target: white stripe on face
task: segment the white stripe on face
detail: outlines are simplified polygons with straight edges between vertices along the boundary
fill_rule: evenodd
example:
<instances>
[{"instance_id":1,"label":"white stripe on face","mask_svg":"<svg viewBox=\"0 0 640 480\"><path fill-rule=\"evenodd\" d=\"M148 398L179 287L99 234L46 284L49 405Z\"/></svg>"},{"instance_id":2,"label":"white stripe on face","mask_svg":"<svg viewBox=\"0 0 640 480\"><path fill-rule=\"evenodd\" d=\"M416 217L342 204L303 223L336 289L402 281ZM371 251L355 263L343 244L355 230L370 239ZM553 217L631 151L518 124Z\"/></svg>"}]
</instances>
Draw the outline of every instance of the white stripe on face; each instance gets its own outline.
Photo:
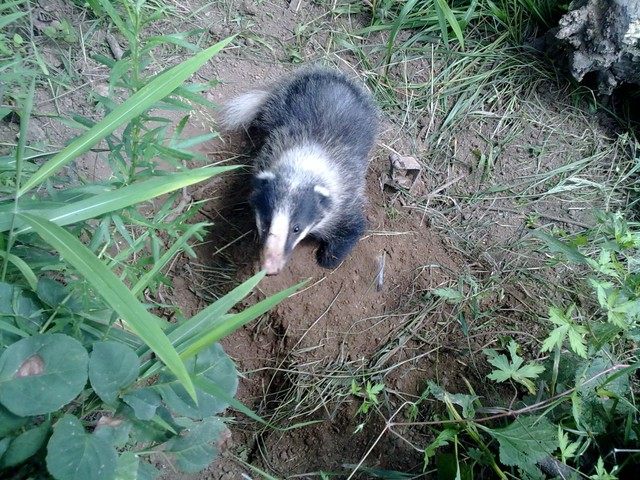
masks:
<instances>
[{"instance_id":1,"label":"white stripe on face","mask_svg":"<svg viewBox=\"0 0 640 480\"><path fill-rule=\"evenodd\" d=\"M273 275L279 273L285 265L287 260L285 252L285 248L289 230L289 216L288 212L277 212L273 217L263 251L263 267L268 275Z\"/></svg>"},{"instance_id":2,"label":"white stripe on face","mask_svg":"<svg viewBox=\"0 0 640 480\"><path fill-rule=\"evenodd\" d=\"M255 217L256 225L260 238L262 238L264 233L263 231L263 227L261 219L259 214L257 213L256 212Z\"/></svg>"}]
</instances>

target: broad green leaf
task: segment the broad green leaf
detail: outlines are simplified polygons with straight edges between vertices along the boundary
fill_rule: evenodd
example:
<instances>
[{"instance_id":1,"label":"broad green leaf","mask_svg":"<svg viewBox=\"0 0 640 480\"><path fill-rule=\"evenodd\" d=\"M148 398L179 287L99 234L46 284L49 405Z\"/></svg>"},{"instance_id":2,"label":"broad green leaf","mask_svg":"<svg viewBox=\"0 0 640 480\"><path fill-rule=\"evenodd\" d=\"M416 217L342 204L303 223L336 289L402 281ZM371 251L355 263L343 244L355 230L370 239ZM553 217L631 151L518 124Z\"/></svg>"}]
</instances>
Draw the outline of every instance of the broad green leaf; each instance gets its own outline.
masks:
<instances>
[{"instance_id":1,"label":"broad green leaf","mask_svg":"<svg viewBox=\"0 0 640 480\"><path fill-rule=\"evenodd\" d=\"M0 282L0 317L9 321L13 320L13 323L24 333L33 335L37 333L46 319L42 311L42 307L34 294L18 286ZM24 336L14 331L15 335L10 335L3 337L0 333L0 343L12 343L18 340L17 336ZM10 325L7 331L11 330Z\"/></svg>"},{"instance_id":2,"label":"broad green leaf","mask_svg":"<svg viewBox=\"0 0 640 480\"><path fill-rule=\"evenodd\" d=\"M138 473L140 461L137 455L133 452L129 451L125 451L118 457L115 480L138 480Z\"/></svg>"},{"instance_id":3,"label":"broad green leaf","mask_svg":"<svg viewBox=\"0 0 640 480\"><path fill-rule=\"evenodd\" d=\"M38 281L36 292L40 300L51 308L55 309L59 312L63 312L67 311L81 314L85 309L95 307L80 295L74 292L73 288L60 282L47 277L40 277Z\"/></svg>"},{"instance_id":4,"label":"broad green leaf","mask_svg":"<svg viewBox=\"0 0 640 480\"><path fill-rule=\"evenodd\" d=\"M585 337L588 331L585 327L577 324L571 316L575 306L571 305L566 311L553 306L549 308L549 320L554 324L558 326L550 332L548 336L544 341L541 348L541 352L551 351L562 346L564 340L568 337L571 349L575 353L585 359L587 354Z\"/></svg>"},{"instance_id":5,"label":"broad green leaf","mask_svg":"<svg viewBox=\"0 0 640 480\"><path fill-rule=\"evenodd\" d=\"M68 163L72 161L95 145L119 127L125 124L151 107L178 87L193 73L232 41L235 37L230 37L196 54L191 58L172 68L160 74L112 111L101 121L88 130L85 134L75 140L43 165L18 191L18 196L22 196L26 192L48 178Z\"/></svg>"},{"instance_id":6,"label":"broad green leaf","mask_svg":"<svg viewBox=\"0 0 640 480\"><path fill-rule=\"evenodd\" d=\"M452 394L447 392L438 385L431 381L427 382L429 392L438 400L445 402L445 399L462 407L462 416L465 418L473 418L475 415L475 410L474 403L479 397L475 395L461 394Z\"/></svg>"},{"instance_id":7,"label":"broad green leaf","mask_svg":"<svg viewBox=\"0 0 640 480\"><path fill-rule=\"evenodd\" d=\"M0 358L0 402L13 413L22 416L40 415L56 411L74 399L84 388L87 378L88 354L80 342L64 334L43 334L22 339L7 348Z\"/></svg>"},{"instance_id":8,"label":"broad green leaf","mask_svg":"<svg viewBox=\"0 0 640 480\"><path fill-rule=\"evenodd\" d=\"M545 417L521 416L505 428L493 429L479 425L485 431L498 440L500 447L500 460L504 465L517 466L524 469L535 464L547 456L551 455L559 446L556 429Z\"/></svg>"},{"instance_id":9,"label":"broad green leaf","mask_svg":"<svg viewBox=\"0 0 640 480\"><path fill-rule=\"evenodd\" d=\"M218 396L211 395L197 388L197 405L190 399L182 386L174 380L175 377L163 374L160 378L157 388L168 408L176 415L189 417L195 419L203 419L220 413L228 407L228 403ZM217 385L230 397L235 396L238 384L238 374L233 362L224 351L221 345L217 343L200 352L185 362L188 370L194 377L201 377Z\"/></svg>"},{"instance_id":10,"label":"broad green leaf","mask_svg":"<svg viewBox=\"0 0 640 480\"><path fill-rule=\"evenodd\" d=\"M223 401L232 408L242 413L248 417L256 421L273 429L276 429L277 427L269 423L228 393L229 392L220 387L215 383L208 380L203 376L198 376L193 379L194 385L202 391Z\"/></svg>"},{"instance_id":11,"label":"broad green leaf","mask_svg":"<svg viewBox=\"0 0 640 480\"><path fill-rule=\"evenodd\" d=\"M425 468L429 463L429 459L434 456L437 450L441 447L446 446L458 435L458 431L450 428L445 428L444 430L440 431L437 437L425 448L424 455L424 462Z\"/></svg>"},{"instance_id":12,"label":"broad green leaf","mask_svg":"<svg viewBox=\"0 0 640 480\"><path fill-rule=\"evenodd\" d=\"M5 438L0 438L0 460L9 447L12 440L12 438L10 437L3 437Z\"/></svg>"},{"instance_id":13,"label":"broad green leaf","mask_svg":"<svg viewBox=\"0 0 640 480\"><path fill-rule=\"evenodd\" d=\"M66 414L55 424L53 434L48 443L46 461L48 471L57 480L112 480L115 475L117 460L117 454L115 448L103 439L97 436L86 433L81 423L75 416Z\"/></svg>"},{"instance_id":14,"label":"broad green leaf","mask_svg":"<svg viewBox=\"0 0 640 480\"><path fill-rule=\"evenodd\" d=\"M120 390L134 382L138 375L140 364L138 357L132 349L122 343L113 341L94 342L89 363L89 377L91 385L98 396L107 404L114 404L118 398Z\"/></svg>"},{"instance_id":15,"label":"broad green leaf","mask_svg":"<svg viewBox=\"0 0 640 480\"><path fill-rule=\"evenodd\" d=\"M492 371L487 377L492 380L499 382L503 382L508 380L512 380L525 386L531 394L535 394L536 389L532 380L537 378L545 369L543 366L532 362L524 363L524 359L518 355L517 351L518 347L517 343L511 339L508 345L508 349L511 361L505 355L497 354L496 350L488 349L483 351L488 357L488 362L497 369Z\"/></svg>"},{"instance_id":16,"label":"broad green leaf","mask_svg":"<svg viewBox=\"0 0 640 480\"><path fill-rule=\"evenodd\" d=\"M54 208L29 210L30 213L46 219L58 225L62 226L80 222L131 206L206 180L222 173L238 168L238 166L225 166L221 167L207 167L155 177L150 179L107 191L84 199ZM0 213L0 232L8 230L11 226L12 212ZM24 233L30 230L29 226L20 224L15 233Z\"/></svg>"},{"instance_id":17,"label":"broad green leaf","mask_svg":"<svg viewBox=\"0 0 640 480\"><path fill-rule=\"evenodd\" d=\"M541 352L553 351L556 347L561 347L567 335L570 325L562 325L552 330L544 341L541 348Z\"/></svg>"},{"instance_id":18,"label":"broad green leaf","mask_svg":"<svg viewBox=\"0 0 640 480\"><path fill-rule=\"evenodd\" d=\"M452 304L456 304L461 302L465 297L457 290L450 288L436 288L431 293L439 297L444 298L448 302Z\"/></svg>"},{"instance_id":19,"label":"broad green leaf","mask_svg":"<svg viewBox=\"0 0 640 480\"><path fill-rule=\"evenodd\" d=\"M136 480L153 480L159 477L161 472L157 469L152 465L146 461L140 460L139 463Z\"/></svg>"},{"instance_id":20,"label":"broad green leaf","mask_svg":"<svg viewBox=\"0 0 640 480\"><path fill-rule=\"evenodd\" d=\"M579 356L583 358L587 357L586 341L583 335L586 335L587 331L585 327L577 326L576 324L575 328L570 328L568 332L568 337L571 350Z\"/></svg>"},{"instance_id":21,"label":"broad green leaf","mask_svg":"<svg viewBox=\"0 0 640 480\"><path fill-rule=\"evenodd\" d=\"M45 240L65 258L68 263L78 270L111 307L118 313L127 324L156 354L183 384L191 396L195 399L195 390L183 363L169 340L159 327L160 319L150 314L123 283L91 252L78 239L62 228L46 220L24 214L20 216Z\"/></svg>"},{"instance_id":22,"label":"broad green leaf","mask_svg":"<svg viewBox=\"0 0 640 480\"><path fill-rule=\"evenodd\" d=\"M46 421L36 427L26 431L13 439L6 452L1 458L0 466L4 468L14 466L24 462L38 452L44 444L50 429L50 422Z\"/></svg>"},{"instance_id":23,"label":"broad green leaf","mask_svg":"<svg viewBox=\"0 0 640 480\"><path fill-rule=\"evenodd\" d=\"M129 438L129 434L132 428L131 422L124 418L111 416L105 414L98 419L93 434L103 439L113 446L118 447L124 446L127 442Z\"/></svg>"},{"instance_id":24,"label":"broad green leaf","mask_svg":"<svg viewBox=\"0 0 640 480\"><path fill-rule=\"evenodd\" d=\"M187 473L195 473L204 469L214 460L218 453L217 443L226 436L230 435L222 420L216 417L211 417L201 422L194 423L192 427L188 429L186 433L171 439L165 445L166 449L165 451L173 455L180 470Z\"/></svg>"},{"instance_id":25,"label":"broad green leaf","mask_svg":"<svg viewBox=\"0 0 640 480\"><path fill-rule=\"evenodd\" d=\"M161 405L161 397L151 388L142 388L123 395L123 401L131 407L133 408L136 417L141 420L150 420L155 416L157 408Z\"/></svg>"},{"instance_id":26,"label":"broad green leaf","mask_svg":"<svg viewBox=\"0 0 640 480\"><path fill-rule=\"evenodd\" d=\"M12 413L0 404L0 438L4 437L20 428L28 422L29 418L16 415Z\"/></svg>"},{"instance_id":27,"label":"broad green leaf","mask_svg":"<svg viewBox=\"0 0 640 480\"><path fill-rule=\"evenodd\" d=\"M569 436L567 432L563 432L562 427L558 426L558 434L559 446L561 457L561 461L566 464L567 460L568 460L576 456L576 453L581 445L581 441L571 442L569 440Z\"/></svg>"}]
</instances>

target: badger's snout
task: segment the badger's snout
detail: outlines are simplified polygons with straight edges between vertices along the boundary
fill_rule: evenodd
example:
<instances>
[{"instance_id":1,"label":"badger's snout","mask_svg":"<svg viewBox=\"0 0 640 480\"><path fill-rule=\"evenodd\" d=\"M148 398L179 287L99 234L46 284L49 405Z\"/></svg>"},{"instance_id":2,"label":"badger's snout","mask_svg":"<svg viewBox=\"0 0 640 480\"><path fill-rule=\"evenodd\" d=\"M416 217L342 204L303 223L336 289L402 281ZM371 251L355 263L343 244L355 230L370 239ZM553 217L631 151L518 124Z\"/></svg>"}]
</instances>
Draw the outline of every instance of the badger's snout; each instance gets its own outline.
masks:
<instances>
[{"instance_id":1,"label":"badger's snout","mask_svg":"<svg viewBox=\"0 0 640 480\"><path fill-rule=\"evenodd\" d=\"M279 274L287 263L287 258L277 252L273 252L265 251L263 255L262 264L262 269L265 270L267 275L275 275Z\"/></svg>"},{"instance_id":2,"label":"badger's snout","mask_svg":"<svg viewBox=\"0 0 640 480\"><path fill-rule=\"evenodd\" d=\"M275 275L281 272L288 260L289 255L286 251L287 235L286 225L280 225L281 221L275 221L266 239L262 254L262 267L266 272L267 275Z\"/></svg>"}]
</instances>

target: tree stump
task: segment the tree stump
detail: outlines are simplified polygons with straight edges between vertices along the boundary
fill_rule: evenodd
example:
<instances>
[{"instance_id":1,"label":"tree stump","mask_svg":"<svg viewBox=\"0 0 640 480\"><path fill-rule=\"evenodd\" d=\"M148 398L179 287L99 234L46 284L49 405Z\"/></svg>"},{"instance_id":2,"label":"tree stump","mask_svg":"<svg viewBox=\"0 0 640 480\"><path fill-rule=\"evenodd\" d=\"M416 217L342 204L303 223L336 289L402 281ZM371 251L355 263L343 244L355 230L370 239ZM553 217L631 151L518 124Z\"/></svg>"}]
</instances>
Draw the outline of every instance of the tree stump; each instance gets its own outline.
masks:
<instances>
[{"instance_id":1,"label":"tree stump","mask_svg":"<svg viewBox=\"0 0 640 480\"><path fill-rule=\"evenodd\" d=\"M545 39L548 54L577 81L582 81L587 74L593 73L599 92L609 96L617 86L624 84L640 84L640 0L577 0L570 5L569 12L562 17L558 26L548 32Z\"/></svg>"}]
</instances>

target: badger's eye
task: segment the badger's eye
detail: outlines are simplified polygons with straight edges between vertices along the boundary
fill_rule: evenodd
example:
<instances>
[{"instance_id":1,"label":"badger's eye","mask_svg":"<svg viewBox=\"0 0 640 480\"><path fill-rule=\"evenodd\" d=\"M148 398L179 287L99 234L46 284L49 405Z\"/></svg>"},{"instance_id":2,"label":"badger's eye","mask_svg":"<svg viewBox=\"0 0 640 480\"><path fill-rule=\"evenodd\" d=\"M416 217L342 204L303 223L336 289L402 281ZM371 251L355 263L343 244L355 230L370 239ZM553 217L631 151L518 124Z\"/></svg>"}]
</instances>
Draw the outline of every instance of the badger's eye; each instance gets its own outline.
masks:
<instances>
[{"instance_id":1,"label":"badger's eye","mask_svg":"<svg viewBox=\"0 0 640 480\"><path fill-rule=\"evenodd\" d=\"M296 233L297 233L301 230L300 229L299 225L295 225L293 228L293 232Z\"/></svg>"}]
</instances>

